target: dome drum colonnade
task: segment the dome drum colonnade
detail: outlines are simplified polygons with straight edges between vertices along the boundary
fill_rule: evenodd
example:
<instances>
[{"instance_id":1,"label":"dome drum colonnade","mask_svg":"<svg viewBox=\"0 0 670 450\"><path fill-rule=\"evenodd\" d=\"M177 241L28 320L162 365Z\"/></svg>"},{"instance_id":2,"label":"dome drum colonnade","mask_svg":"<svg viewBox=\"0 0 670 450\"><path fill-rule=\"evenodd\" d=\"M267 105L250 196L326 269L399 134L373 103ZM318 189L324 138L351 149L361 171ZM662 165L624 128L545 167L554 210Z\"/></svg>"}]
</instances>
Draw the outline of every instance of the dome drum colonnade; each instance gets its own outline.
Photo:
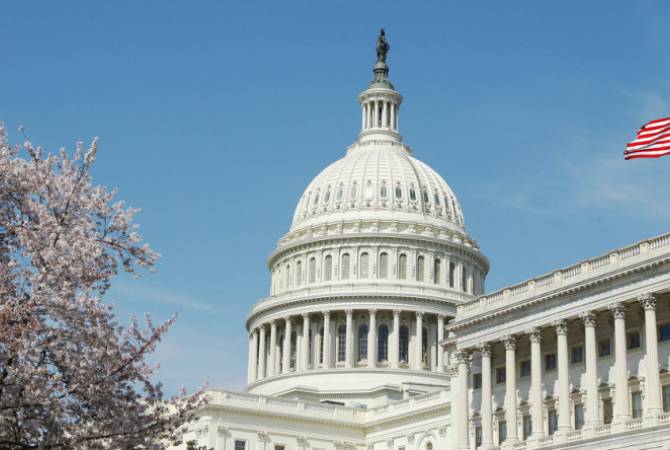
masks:
<instances>
[{"instance_id":1,"label":"dome drum colonnade","mask_svg":"<svg viewBox=\"0 0 670 450\"><path fill-rule=\"evenodd\" d=\"M362 116L358 141L348 148L346 155L326 168L309 184L297 205L290 231L280 240L268 263L272 276L270 297L256 304L247 318L249 334L248 391L277 396L296 387L318 391L367 389L371 392L390 383L446 386L448 378L444 373L444 356L438 343L444 339L444 323L455 314L455 306L483 293L488 261L466 232L461 208L451 188L433 169L411 156L411 149L403 143L398 130L398 115L402 99L388 79L388 65L380 60L374 66L374 79L359 97ZM347 385L331 375L348 369L357 371L356 386ZM374 371L383 371L392 378L382 377ZM396 369L405 375L393 378Z\"/></svg>"},{"instance_id":2,"label":"dome drum colonnade","mask_svg":"<svg viewBox=\"0 0 670 450\"><path fill-rule=\"evenodd\" d=\"M505 354L504 375L505 401L502 421L515 426L505 426L505 439L500 444L504 447L519 448L524 439L520 433L525 425L519 421L519 404L516 369L518 364L517 345L522 339L528 339L530 346L530 390L528 398L530 431L524 449L564 442L576 438L595 436L604 431L634 429L642 423L653 426L663 412L660 377L656 310L657 294L645 293L630 302L617 302L610 304L606 311L586 310L575 316L561 318L545 327L537 327L515 334L507 335L500 339ZM470 449L471 433L469 395L462 395L469 390L470 368L473 353L479 353L481 360L481 396L480 411L476 411L481 421L474 431L477 446L486 449L498 448L494 441L492 387L497 380L493 379L492 361L497 342L483 342L476 348L461 348L454 354L455 398L454 409L464 413L455 415L457 450ZM644 312L645 346L644 358L646 369L642 418L632 419L631 391L628 363L629 342L627 337L626 312L631 303L638 303ZM599 382L598 359L602 352L596 333L597 322L608 323L610 316L613 323L614 339L614 366L611 426L604 422L607 415L602 410L602 386ZM577 422L573 414L572 393L570 383L571 354L568 344L569 329L582 328L584 337L584 372L580 389L584 393L583 422ZM543 381L543 358L545 356L544 371L548 370L543 338L548 332L555 333L555 363L557 371L557 388L554 397L557 407L552 410L546 409L544 393L548 390ZM551 411L556 423L547 423Z\"/></svg>"}]
</instances>

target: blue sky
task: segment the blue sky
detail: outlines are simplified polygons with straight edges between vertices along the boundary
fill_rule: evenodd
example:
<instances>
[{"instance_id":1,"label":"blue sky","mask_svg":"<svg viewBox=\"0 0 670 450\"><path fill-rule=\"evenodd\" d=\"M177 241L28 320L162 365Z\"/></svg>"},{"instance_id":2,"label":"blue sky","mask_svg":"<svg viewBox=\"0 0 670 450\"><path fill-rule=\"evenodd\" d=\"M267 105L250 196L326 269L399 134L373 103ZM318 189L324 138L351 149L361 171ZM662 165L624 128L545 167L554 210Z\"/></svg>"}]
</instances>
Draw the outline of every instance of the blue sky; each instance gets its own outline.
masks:
<instances>
[{"instance_id":1,"label":"blue sky","mask_svg":"<svg viewBox=\"0 0 670 450\"><path fill-rule=\"evenodd\" d=\"M360 122L356 97L371 79L376 33L384 25L390 44L390 78L405 98L400 119L401 133L419 157L443 175L461 200L468 228L493 265L486 284L489 291L669 230L670 219L669 184L670 159L625 162L620 154L642 122L670 114L670 10L665 2L580 1L548 2L192 2L161 1L71 2L5 2L0 18L4 62L0 77L0 114L18 143L17 125L24 125L32 141L53 150L99 136L102 144L94 174L96 183L119 187L119 197L143 209L137 219L148 242L163 255L156 273L134 280L118 277L107 299L116 304L120 319L150 311L157 320L178 312L180 317L153 358L162 365L158 373L171 393L182 384L192 389L206 381L215 387L242 388L245 380L247 336L242 324L251 305L268 293L267 257L288 227L297 201L309 181L356 139Z\"/></svg>"}]
</instances>

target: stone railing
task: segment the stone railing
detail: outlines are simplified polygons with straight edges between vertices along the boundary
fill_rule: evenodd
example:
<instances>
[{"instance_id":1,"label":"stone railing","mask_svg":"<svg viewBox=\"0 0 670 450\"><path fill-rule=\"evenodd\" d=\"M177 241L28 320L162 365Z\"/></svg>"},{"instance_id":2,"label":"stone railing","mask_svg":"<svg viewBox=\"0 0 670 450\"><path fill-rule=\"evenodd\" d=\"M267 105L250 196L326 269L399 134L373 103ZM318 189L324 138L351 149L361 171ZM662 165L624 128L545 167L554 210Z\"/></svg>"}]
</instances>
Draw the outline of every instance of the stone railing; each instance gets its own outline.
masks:
<instances>
[{"instance_id":1,"label":"stone railing","mask_svg":"<svg viewBox=\"0 0 670 450\"><path fill-rule=\"evenodd\" d=\"M569 267L546 274L516 285L510 286L480 297L457 306L457 313L456 322L485 313L516 304L537 296L543 295L567 285L597 277L612 272L634 266L646 260L665 255L670 256L670 233L669 233L633 245L609 252L608 254L587 260Z\"/></svg>"},{"instance_id":2,"label":"stone railing","mask_svg":"<svg viewBox=\"0 0 670 450\"><path fill-rule=\"evenodd\" d=\"M405 399L369 409L368 411L373 414L388 411L398 411L405 408L426 403L432 400L440 399L446 402L446 398L448 394L448 389L441 390Z\"/></svg>"}]
</instances>

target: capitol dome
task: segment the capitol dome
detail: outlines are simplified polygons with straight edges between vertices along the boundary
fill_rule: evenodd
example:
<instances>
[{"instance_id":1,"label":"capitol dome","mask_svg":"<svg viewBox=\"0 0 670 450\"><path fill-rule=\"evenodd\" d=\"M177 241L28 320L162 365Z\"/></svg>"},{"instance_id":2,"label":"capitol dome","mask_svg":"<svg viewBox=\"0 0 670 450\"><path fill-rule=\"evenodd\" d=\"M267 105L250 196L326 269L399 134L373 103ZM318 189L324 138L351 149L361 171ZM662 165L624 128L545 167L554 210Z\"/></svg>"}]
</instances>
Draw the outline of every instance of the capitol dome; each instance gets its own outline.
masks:
<instances>
[{"instance_id":1,"label":"capitol dome","mask_svg":"<svg viewBox=\"0 0 670 450\"><path fill-rule=\"evenodd\" d=\"M407 395L447 387L443 348L445 323L456 314L456 307L483 293L489 264L476 242L466 232L461 207L453 191L436 171L412 156L412 149L404 143L399 132L399 111L403 99L388 79L385 40L382 32L372 81L358 97L361 108L361 129L357 141L348 148L344 157L325 168L307 187L298 202L289 231L279 240L267 263L271 274L270 295L254 304L245 322L250 334L248 391L258 394L371 406Z\"/></svg>"}]
</instances>

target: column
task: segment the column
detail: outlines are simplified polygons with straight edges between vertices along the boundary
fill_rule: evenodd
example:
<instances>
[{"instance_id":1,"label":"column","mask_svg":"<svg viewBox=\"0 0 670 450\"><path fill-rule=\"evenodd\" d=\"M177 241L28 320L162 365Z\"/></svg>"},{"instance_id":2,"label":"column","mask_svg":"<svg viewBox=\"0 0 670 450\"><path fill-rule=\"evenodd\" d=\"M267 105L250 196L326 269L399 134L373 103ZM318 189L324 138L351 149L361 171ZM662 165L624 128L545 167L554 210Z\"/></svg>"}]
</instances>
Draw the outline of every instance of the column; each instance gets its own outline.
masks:
<instances>
[{"instance_id":1,"label":"column","mask_svg":"<svg viewBox=\"0 0 670 450\"><path fill-rule=\"evenodd\" d=\"M598 384L597 373L597 352L596 329L596 315L592 312L586 312L580 315L584 323L585 341L585 372L586 403L585 420L584 427L588 430L592 430L600 424Z\"/></svg>"},{"instance_id":2,"label":"column","mask_svg":"<svg viewBox=\"0 0 670 450\"><path fill-rule=\"evenodd\" d=\"M331 368L331 336L330 315L330 311L323 311L324 320L324 332L323 353L324 351L323 360L323 364L325 368Z\"/></svg>"},{"instance_id":3,"label":"column","mask_svg":"<svg viewBox=\"0 0 670 450\"><path fill-rule=\"evenodd\" d=\"M511 446L518 441L517 412L516 364L515 350L516 348L516 337L508 335L501 339L506 351L506 382L505 405L505 417L507 424L507 439L504 444Z\"/></svg>"},{"instance_id":4,"label":"column","mask_svg":"<svg viewBox=\"0 0 670 450\"><path fill-rule=\"evenodd\" d=\"M375 367L377 359L377 340L376 317L376 309L370 309L369 312L368 344L368 367Z\"/></svg>"},{"instance_id":5,"label":"column","mask_svg":"<svg viewBox=\"0 0 670 450\"><path fill-rule=\"evenodd\" d=\"M414 368L416 370L422 370L423 366L423 327L422 322L423 312L416 312L416 340Z\"/></svg>"},{"instance_id":6,"label":"column","mask_svg":"<svg viewBox=\"0 0 670 450\"><path fill-rule=\"evenodd\" d=\"M490 345L484 343L480 348L481 355L482 377L481 400L481 407L482 443L482 448L486 449L494 446L493 437L493 425L492 394L492 379L491 358L492 354Z\"/></svg>"},{"instance_id":7,"label":"column","mask_svg":"<svg viewBox=\"0 0 670 450\"><path fill-rule=\"evenodd\" d=\"M541 332L537 329L533 329L528 332L531 348L531 390L530 394L531 414L531 425L532 427L530 440L537 442L544 434L543 422L542 373L542 368L541 361L542 357L541 348Z\"/></svg>"},{"instance_id":8,"label":"column","mask_svg":"<svg viewBox=\"0 0 670 450\"><path fill-rule=\"evenodd\" d=\"M265 325L260 325L260 333L259 340L260 338L259 351L258 379L261 379L265 377L266 359L266 336Z\"/></svg>"},{"instance_id":9,"label":"column","mask_svg":"<svg viewBox=\"0 0 670 450\"><path fill-rule=\"evenodd\" d=\"M361 130L364 131L366 127L366 115L367 105L368 104L364 103L361 105L362 111L362 117Z\"/></svg>"},{"instance_id":10,"label":"column","mask_svg":"<svg viewBox=\"0 0 670 450\"><path fill-rule=\"evenodd\" d=\"M249 378L251 383L257 379L258 357L258 330L254 329L252 332L251 357L252 362L251 364Z\"/></svg>"},{"instance_id":11,"label":"column","mask_svg":"<svg viewBox=\"0 0 670 450\"><path fill-rule=\"evenodd\" d=\"M391 102L391 118L390 116L391 129L396 130L395 123L395 103Z\"/></svg>"},{"instance_id":12,"label":"column","mask_svg":"<svg viewBox=\"0 0 670 450\"><path fill-rule=\"evenodd\" d=\"M319 331L319 321L310 322L310 327L312 335L312 349L310 353L312 360L311 369L317 369L319 366L321 347L321 337Z\"/></svg>"},{"instance_id":13,"label":"column","mask_svg":"<svg viewBox=\"0 0 670 450\"><path fill-rule=\"evenodd\" d=\"M444 315L438 315L437 322L437 372L444 373L444 350L441 344L444 339Z\"/></svg>"},{"instance_id":14,"label":"column","mask_svg":"<svg viewBox=\"0 0 670 450\"><path fill-rule=\"evenodd\" d=\"M254 380L251 378L252 374L253 352L253 332L251 332L250 334L249 332L248 347L248 361L247 378L247 382L248 384L252 382Z\"/></svg>"},{"instance_id":15,"label":"column","mask_svg":"<svg viewBox=\"0 0 670 450\"><path fill-rule=\"evenodd\" d=\"M346 313L346 333L345 340L346 344L345 353L345 368L353 368L353 310L347 308Z\"/></svg>"},{"instance_id":16,"label":"column","mask_svg":"<svg viewBox=\"0 0 670 450\"><path fill-rule=\"evenodd\" d=\"M388 104L385 100L382 104L382 128L387 128L388 107Z\"/></svg>"},{"instance_id":17,"label":"column","mask_svg":"<svg viewBox=\"0 0 670 450\"><path fill-rule=\"evenodd\" d=\"M558 416L557 433L557 437L562 438L571 430L570 405L569 376L569 369L568 350L567 335L568 329L566 320L560 320L553 323L556 329L557 339L558 386L558 408L557 412Z\"/></svg>"},{"instance_id":18,"label":"column","mask_svg":"<svg viewBox=\"0 0 670 450\"><path fill-rule=\"evenodd\" d=\"M645 293L638 297L638 300L641 304L644 310L645 318L645 360L646 366L645 389L645 421L651 424L657 424L658 414L663 413L661 390L659 375L656 312L656 298L654 294L650 293Z\"/></svg>"},{"instance_id":19,"label":"column","mask_svg":"<svg viewBox=\"0 0 670 450\"><path fill-rule=\"evenodd\" d=\"M309 314L302 314L303 322L302 339L301 343L302 345L301 354L301 370L309 370Z\"/></svg>"},{"instance_id":20,"label":"column","mask_svg":"<svg viewBox=\"0 0 670 450\"><path fill-rule=\"evenodd\" d=\"M629 410L629 395L628 378L625 321L625 307L622 303L616 302L609 307L614 317L615 341L615 396L613 426L623 428L627 420L631 418Z\"/></svg>"},{"instance_id":21,"label":"column","mask_svg":"<svg viewBox=\"0 0 670 450\"><path fill-rule=\"evenodd\" d=\"M290 372L291 343L292 325L290 316L285 319L285 327L283 347L283 351L282 372L285 374Z\"/></svg>"},{"instance_id":22,"label":"column","mask_svg":"<svg viewBox=\"0 0 670 450\"><path fill-rule=\"evenodd\" d=\"M372 114L372 128L377 128L378 118L378 110L377 101L373 101L372 100L371 105L373 109Z\"/></svg>"},{"instance_id":23,"label":"column","mask_svg":"<svg viewBox=\"0 0 670 450\"><path fill-rule=\"evenodd\" d=\"M468 375L469 355L465 352L461 351L455 355L457 366L457 385L458 389L456 397L456 407L452 413L453 420L455 425L456 443L457 450L469 450L469 418L468 395Z\"/></svg>"},{"instance_id":24,"label":"column","mask_svg":"<svg viewBox=\"0 0 670 450\"><path fill-rule=\"evenodd\" d=\"M399 368L399 338L400 316L401 310L393 310L393 326L392 347L392 351L390 364L392 368Z\"/></svg>"},{"instance_id":25,"label":"column","mask_svg":"<svg viewBox=\"0 0 670 450\"><path fill-rule=\"evenodd\" d=\"M268 372L268 376L273 376L275 373L276 348L277 327L275 319L271 321L270 336L270 353L267 372Z\"/></svg>"}]
</instances>

